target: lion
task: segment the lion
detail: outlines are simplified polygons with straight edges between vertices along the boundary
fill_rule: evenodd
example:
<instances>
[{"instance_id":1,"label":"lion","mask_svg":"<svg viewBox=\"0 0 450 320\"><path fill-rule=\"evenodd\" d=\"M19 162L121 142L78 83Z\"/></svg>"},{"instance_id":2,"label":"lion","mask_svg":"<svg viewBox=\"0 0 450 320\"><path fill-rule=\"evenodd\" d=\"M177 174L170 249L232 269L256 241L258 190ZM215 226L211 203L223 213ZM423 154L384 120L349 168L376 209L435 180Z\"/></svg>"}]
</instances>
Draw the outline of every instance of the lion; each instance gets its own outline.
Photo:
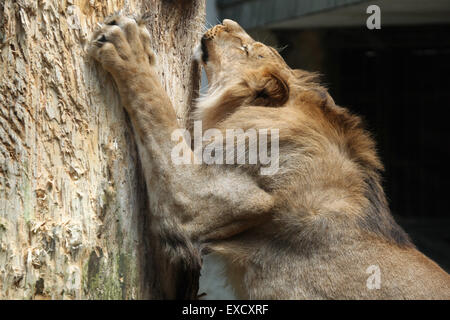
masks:
<instances>
[{"instance_id":1,"label":"lion","mask_svg":"<svg viewBox=\"0 0 450 320\"><path fill-rule=\"evenodd\" d=\"M200 260L188 258L197 254L214 253L225 261L230 283L239 299L450 299L450 276L434 262L418 251L408 236L393 219L380 181L383 167L377 154L374 140L364 127L360 118L336 104L314 74L290 68L276 50L252 39L238 23L227 19L207 31L203 36L195 56L201 62L210 84L208 93L199 99L192 116L193 120L202 120L203 130L214 128L222 132L228 129L277 129L279 133L279 170L270 175L260 175L261 164L174 164L170 158L171 151L178 142L171 139L173 131L179 129L174 109L155 72L156 57L150 47L149 35L144 24L123 16L113 16L94 34L90 53L115 80L124 106L132 121L146 179L152 210L157 220L154 224L169 254L175 259L187 259L186 265L200 265ZM183 142L191 160L197 156L187 141ZM267 138L261 147L269 147Z\"/></svg>"}]
</instances>

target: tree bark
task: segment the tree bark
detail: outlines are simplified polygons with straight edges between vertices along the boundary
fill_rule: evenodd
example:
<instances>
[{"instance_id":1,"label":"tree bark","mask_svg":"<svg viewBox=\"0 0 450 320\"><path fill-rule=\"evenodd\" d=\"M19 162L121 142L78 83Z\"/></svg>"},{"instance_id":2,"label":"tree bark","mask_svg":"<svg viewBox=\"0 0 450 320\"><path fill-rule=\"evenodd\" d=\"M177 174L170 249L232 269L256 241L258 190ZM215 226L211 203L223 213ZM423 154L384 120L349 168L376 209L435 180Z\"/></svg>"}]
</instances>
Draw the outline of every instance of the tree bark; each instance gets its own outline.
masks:
<instances>
[{"instance_id":1,"label":"tree bark","mask_svg":"<svg viewBox=\"0 0 450 320\"><path fill-rule=\"evenodd\" d=\"M158 59L158 66L162 82L173 102L181 125L185 125L186 115L198 90L199 77L198 66L191 60L192 50L198 39L203 24L205 1L133 0L62 0L1 0L0 8L0 299L142 299L167 297L163 271L154 253L157 249L150 234L151 215L148 208L148 197L130 122L121 105L111 77L86 56L85 49L96 23L118 10L137 15L149 10L153 18L148 25Z\"/></svg>"}]
</instances>

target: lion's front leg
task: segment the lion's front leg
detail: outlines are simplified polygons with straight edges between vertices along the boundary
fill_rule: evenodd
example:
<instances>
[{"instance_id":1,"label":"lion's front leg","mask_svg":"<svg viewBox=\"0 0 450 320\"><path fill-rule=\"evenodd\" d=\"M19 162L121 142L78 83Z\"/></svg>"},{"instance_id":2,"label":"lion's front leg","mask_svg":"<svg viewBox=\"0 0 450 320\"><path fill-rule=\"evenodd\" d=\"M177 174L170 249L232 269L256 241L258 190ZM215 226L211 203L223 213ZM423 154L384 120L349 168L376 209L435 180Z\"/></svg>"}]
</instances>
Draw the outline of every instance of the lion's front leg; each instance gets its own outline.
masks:
<instances>
[{"instance_id":1,"label":"lion's front leg","mask_svg":"<svg viewBox=\"0 0 450 320\"><path fill-rule=\"evenodd\" d=\"M164 272L164 276L161 281L162 289L165 298L195 298L197 294L201 260L199 251L178 222L179 217L177 208L171 198L172 192L171 179L170 175L174 174L174 167L170 160L170 153L172 146L171 133L177 126L176 116L170 100L162 87L158 76L154 69L155 63L155 57L150 47L150 37L144 25L138 23L133 19L121 16L114 16L107 19L100 29L94 33L89 52L91 57L100 63L103 68L111 74L117 85L123 105L131 119L147 187L150 209L152 216L152 228L160 240L160 250L156 250L154 259L159 263L158 268L163 268L158 272Z\"/></svg>"}]
</instances>

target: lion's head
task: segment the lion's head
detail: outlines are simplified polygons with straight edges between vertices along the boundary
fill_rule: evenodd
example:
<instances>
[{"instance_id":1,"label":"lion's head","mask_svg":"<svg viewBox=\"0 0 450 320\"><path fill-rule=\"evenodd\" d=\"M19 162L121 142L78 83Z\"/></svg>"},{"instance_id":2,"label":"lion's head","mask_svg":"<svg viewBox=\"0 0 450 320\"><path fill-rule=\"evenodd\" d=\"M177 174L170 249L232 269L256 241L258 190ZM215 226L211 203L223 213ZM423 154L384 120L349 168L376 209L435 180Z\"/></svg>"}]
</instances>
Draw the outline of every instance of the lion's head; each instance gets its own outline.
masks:
<instances>
[{"instance_id":1,"label":"lion's head","mask_svg":"<svg viewBox=\"0 0 450 320\"><path fill-rule=\"evenodd\" d=\"M216 25L205 33L201 40L201 45L198 49L197 57L203 65L209 82L214 86L227 85L234 83L239 79L241 83L245 83L252 92L248 97L251 104L256 105L265 105L278 106L282 105L288 100L289 92L288 79L295 74L286 64L283 59L274 48L265 45L249 36L239 24L226 18L222 24Z\"/></svg>"}]
</instances>

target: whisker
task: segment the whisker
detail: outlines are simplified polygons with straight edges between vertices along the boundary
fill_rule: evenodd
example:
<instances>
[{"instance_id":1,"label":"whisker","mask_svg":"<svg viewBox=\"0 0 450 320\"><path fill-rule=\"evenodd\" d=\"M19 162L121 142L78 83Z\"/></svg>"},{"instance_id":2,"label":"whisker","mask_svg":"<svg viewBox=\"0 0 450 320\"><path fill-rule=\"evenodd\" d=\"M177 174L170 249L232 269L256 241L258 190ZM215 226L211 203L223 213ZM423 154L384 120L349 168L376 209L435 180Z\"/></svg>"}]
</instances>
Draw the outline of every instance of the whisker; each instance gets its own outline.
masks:
<instances>
[{"instance_id":1,"label":"whisker","mask_svg":"<svg viewBox=\"0 0 450 320\"><path fill-rule=\"evenodd\" d=\"M279 52L277 53L280 53L285 50L288 46L289 45L284 45L284 46L277 48L278 47L273 48Z\"/></svg>"}]
</instances>

